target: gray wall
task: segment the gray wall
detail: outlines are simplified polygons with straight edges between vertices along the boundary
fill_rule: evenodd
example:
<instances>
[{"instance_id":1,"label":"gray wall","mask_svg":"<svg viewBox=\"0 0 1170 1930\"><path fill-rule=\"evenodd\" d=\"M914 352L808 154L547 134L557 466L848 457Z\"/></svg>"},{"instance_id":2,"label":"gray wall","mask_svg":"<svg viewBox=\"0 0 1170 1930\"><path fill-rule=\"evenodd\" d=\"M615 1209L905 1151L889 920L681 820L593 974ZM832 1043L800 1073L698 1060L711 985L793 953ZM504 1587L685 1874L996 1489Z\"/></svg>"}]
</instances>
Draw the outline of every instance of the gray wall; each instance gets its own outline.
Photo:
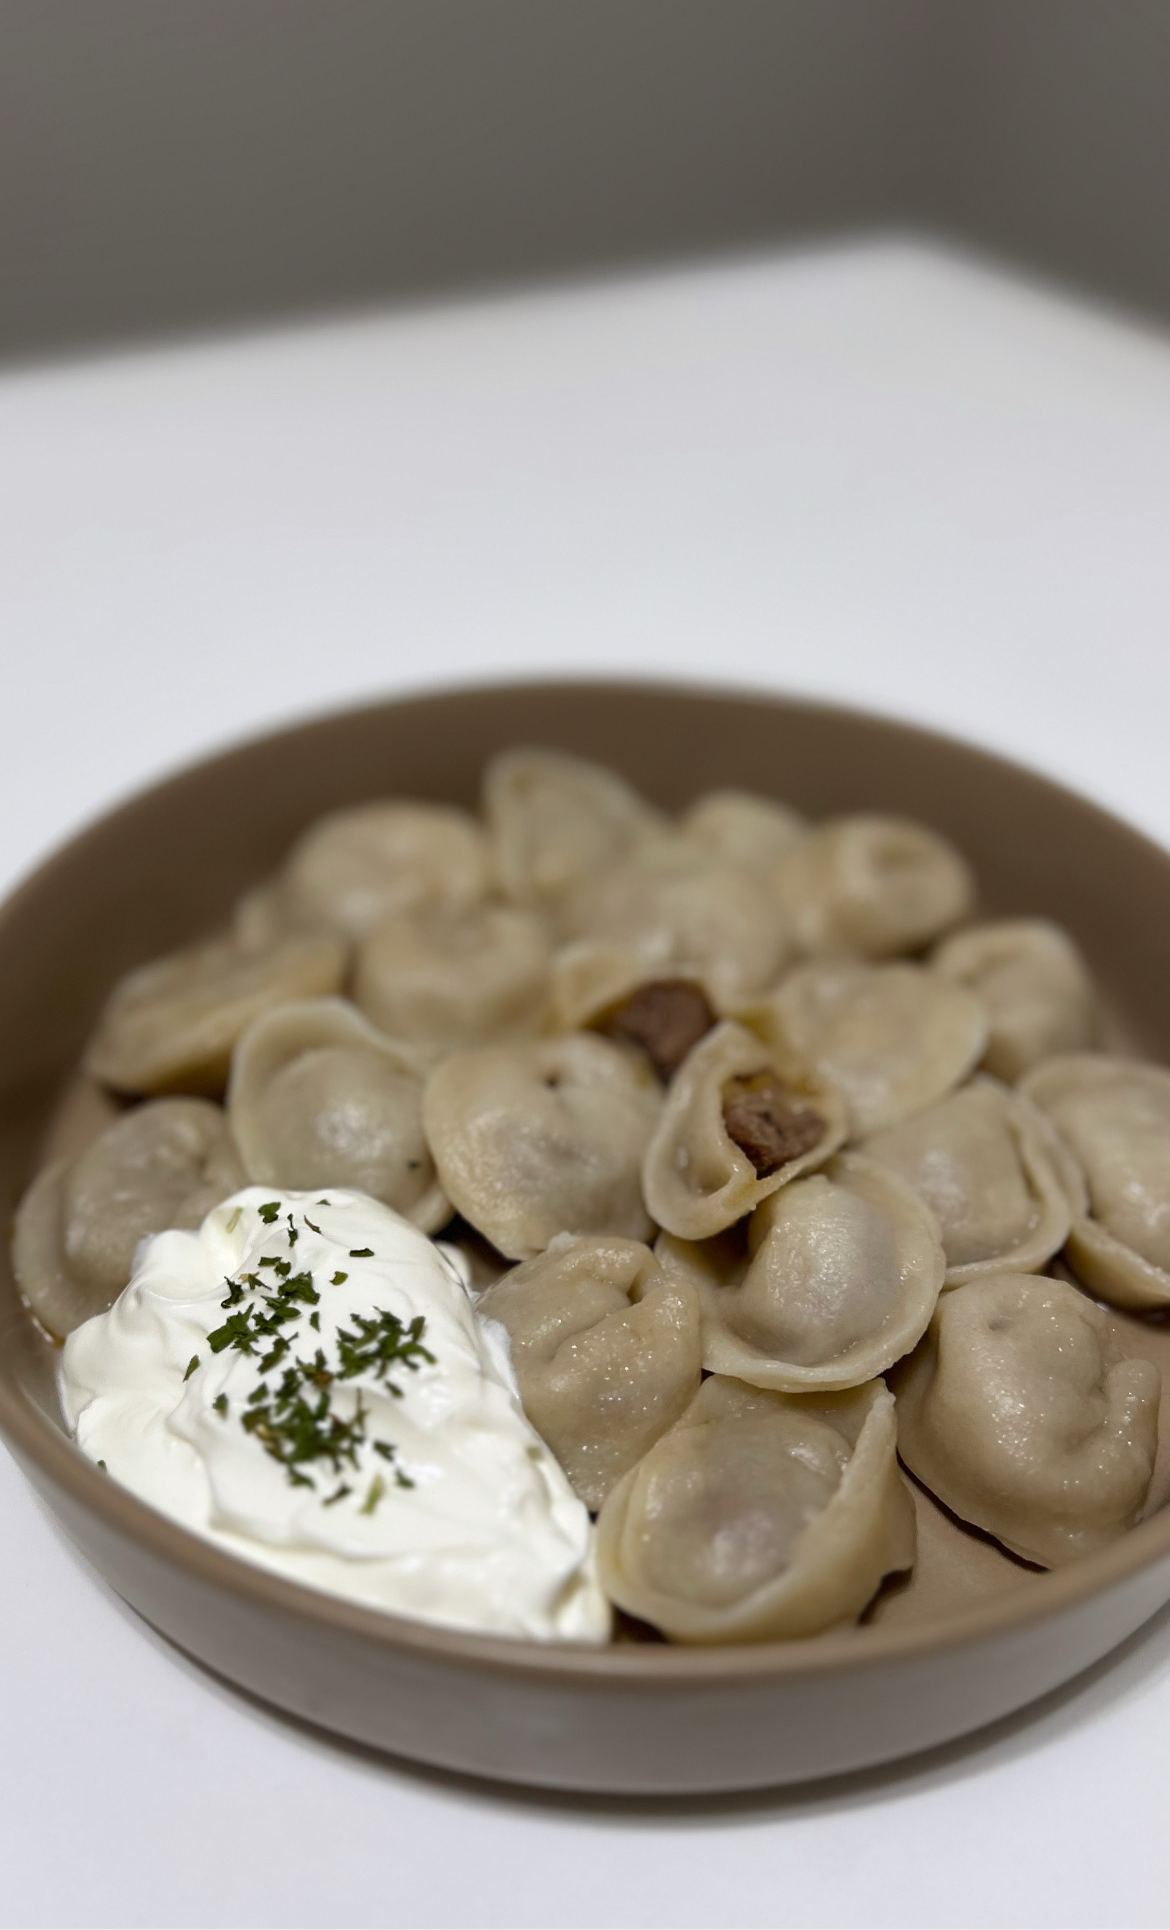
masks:
<instances>
[{"instance_id":1,"label":"gray wall","mask_svg":"<svg viewBox=\"0 0 1170 1930\"><path fill-rule=\"evenodd\" d=\"M1170 314L1170 0L0 0L0 356L23 356L89 343L880 224L931 226L1012 254L1154 311Z\"/></svg>"}]
</instances>

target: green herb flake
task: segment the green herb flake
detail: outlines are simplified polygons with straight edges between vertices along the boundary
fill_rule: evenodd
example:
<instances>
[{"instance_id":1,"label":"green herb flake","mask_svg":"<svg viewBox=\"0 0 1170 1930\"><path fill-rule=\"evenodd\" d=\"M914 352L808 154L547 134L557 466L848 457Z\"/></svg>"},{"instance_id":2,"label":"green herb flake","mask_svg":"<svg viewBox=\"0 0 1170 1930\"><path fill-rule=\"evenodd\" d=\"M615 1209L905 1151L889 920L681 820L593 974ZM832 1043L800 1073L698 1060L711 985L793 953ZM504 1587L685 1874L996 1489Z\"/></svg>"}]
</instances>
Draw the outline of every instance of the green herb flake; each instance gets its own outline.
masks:
<instances>
[{"instance_id":1,"label":"green herb flake","mask_svg":"<svg viewBox=\"0 0 1170 1930\"><path fill-rule=\"evenodd\" d=\"M367 1247L362 1249L350 1249L350 1257L361 1258L374 1257L373 1249Z\"/></svg>"},{"instance_id":2,"label":"green herb flake","mask_svg":"<svg viewBox=\"0 0 1170 1930\"><path fill-rule=\"evenodd\" d=\"M309 1317L309 1325L316 1331L320 1332L320 1316L318 1311L313 1311Z\"/></svg>"},{"instance_id":3,"label":"green herb flake","mask_svg":"<svg viewBox=\"0 0 1170 1930\"><path fill-rule=\"evenodd\" d=\"M232 1234L237 1228L241 1219L243 1210L242 1205L237 1205L233 1210L225 1225L225 1231Z\"/></svg>"},{"instance_id":4,"label":"green herb flake","mask_svg":"<svg viewBox=\"0 0 1170 1930\"><path fill-rule=\"evenodd\" d=\"M107 1465L104 1459L98 1459L96 1465L101 1471L108 1474L108 1470Z\"/></svg>"},{"instance_id":5,"label":"green herb flake","mask_svg":"<svg viewBox=\"0 0 1170 1930\"><path fill-rule=\"evenodd\" d=\"M320 1235L322 1230L316 1223L312 1222L306 1214L304 1220L305 1225L314 1232Z\"/></svg>"},{"instance_id":6,"label":"green herb flake","mask_svg":"<svg viewBox=\"0 0 1170 1930\"><path fill-rule=\"evenodd\" d=\"M322 1507L331 1507L353 1491L349 1484L342 1482L322 1503Z\"/></svg>"},{"instance_id":7,"label":"green herb flake","mask_svg":"<svg viewBox=\"0 0 1170 1930\"><path fill-rule=\"evenodd\" d=\"M191 1378L198 1368L199 1364L199 1357L196 1353L191 1358L184 1374L183 1379L184 1383Z\"/></svg>"},{"instance_id":8,"label":"green herb flake","mask_svg":"<svg viewBox=\"0 0 1170 1930\"><path fill-rule=\"evenodd\" d=\"M227 1418L228 1408L228 1401L225 1393L221 1393L212 1403L213 1409L223 1418Z\"/></svg>"},{"instance_id":9,"label":"green herb flake","mask_svg":"<svg viewBox=\"0 0 1170 1930\"><path fill-rule=\"evenodd\" d=\"M294 1223L292 1214L287 1215L288 1231L287 1238L290 1246L296 1244L299 1239L299 1233Z\"/></svg>"},{"instance_id":10,"label":"green herb flake","mask_svg":"<svg viewBox=\"0 0 1170 1930\"><path fill-rule=\"evenodd\" d=\"M385 1483L381 1475L375 1475L371 1482L365 1498L359 1511L363 1515L372 1515L386 1492Z\"/></svg>"},{"instance_id":11,"label":"green herb flake","mask_svg":"<svg viewBox=\"0 0 1170 1930\"><path fill-rule=\"evenodd\" d=\"M281 1201L270 1201L259 1206L258 1213L262 1222L267 1225L274 1224L279 1214L281 1207Z\"/></svg>"},{"instance_id":12,"label":"green herb flake","mask_svg":"<svg viewBox=\"0 0 1170 1930\"><path fill-rule=\"evenodd\" d=\"M349 1277L347 1272L339 1270L334 1273L331 1279L331 1284L335 1285L342 1285Z\"/></svg>"}]
</instances>

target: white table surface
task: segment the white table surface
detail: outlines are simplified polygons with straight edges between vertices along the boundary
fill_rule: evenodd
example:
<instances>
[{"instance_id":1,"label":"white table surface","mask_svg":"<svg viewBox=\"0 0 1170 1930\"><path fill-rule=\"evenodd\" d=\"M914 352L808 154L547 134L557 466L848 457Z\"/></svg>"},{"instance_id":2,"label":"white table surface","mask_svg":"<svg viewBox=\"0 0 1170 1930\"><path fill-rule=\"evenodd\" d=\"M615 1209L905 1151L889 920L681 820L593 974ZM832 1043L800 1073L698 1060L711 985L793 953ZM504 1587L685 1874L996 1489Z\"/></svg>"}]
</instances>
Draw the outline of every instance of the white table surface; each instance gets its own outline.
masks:
<instances>
[{"instance_id":1,"label":"white table surface","mask_svg":"<svg viewBox=\"0 0 1170 1930\"><path fill-rule=\"evenodd\" d=\"M930 249L890 241L149 352L0 378L0 635L3 639L0 882L11 880L88 815L182 759L322 706L465 678L586 669L729 678L846 698L949 728L1069 779L1170 843L1170 348L1155 335ZM152 1635L69 1550L0 1450L0 1919L6 1925L1165 1925L1170 1919L1170 1616L1161 1617L1105 1666L1031 1713L911 1766L791 1793L694 1804L577 1801L471 1786L332 1746L222 1688Z\"/></svg>"}]
</instances>

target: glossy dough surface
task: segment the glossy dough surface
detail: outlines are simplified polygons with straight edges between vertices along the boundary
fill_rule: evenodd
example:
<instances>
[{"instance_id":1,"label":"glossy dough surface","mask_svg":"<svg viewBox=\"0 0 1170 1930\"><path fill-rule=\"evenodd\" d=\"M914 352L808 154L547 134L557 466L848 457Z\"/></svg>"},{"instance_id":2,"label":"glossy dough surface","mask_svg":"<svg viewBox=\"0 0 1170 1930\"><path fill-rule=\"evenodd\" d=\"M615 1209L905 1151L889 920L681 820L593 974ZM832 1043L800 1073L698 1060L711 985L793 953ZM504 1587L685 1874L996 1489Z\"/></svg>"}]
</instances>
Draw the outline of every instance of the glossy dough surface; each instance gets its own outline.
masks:
<instances>
[{"instance_id":1,"label":"glossy dough surface","mask_svg":"<svg viewBox=\"0 0 1170 1930\"><path fill-rule=\"evenodd\" d=\"M780 1065L817 1073L840 1092L848 1109L851 1137L860 1138L920 1110L960 1083L980 1060L988 1032L983 1007L965 988L945 982L913 964L870 965L850 962L811 963L791 971L767 1000L744 1010L743 1017L776 1052Z\"/></svg>"},{"instance_id":2,"label":"glossy dough surface","mask_svg":"<svg viewBox=\"0 0 1170 1930\"><path fill-rule=\"evenodd\" d=\"M424 1101L424 1127L446 1192L456 1209L503 1254L516 1260L534 1257L559 1233L609 1233L640 1241L652 1231L640 1188L642 1158L662 1104L657 1080L639 1056L587 1032L552 1040L483 1047L453 1054L431 1075Z\"/></svg>"},{"instance_id":3,"label":"glossy dough surface","mask_svg":"<svg viewBox=\"0 0 1170 1930\"><path fill-rule=\"evenodd\" d=\"M813 1397L766 1392L720 1376L708 1379L683 1417L609 1495L598 1521L598 1559L603 1586L617 1604L683 1643L755 1641L806 1636L857 1618L887 1574L911 1566L914 1550L914 1512L897 1466L894 1403L880 1380L848 1394Z\"/></svg>"},{"instance_id":4,"label":"glossy dough surface","mask_svg":"<svg viewBox=\"0 0 1170 1930\"><path fill-rule=\"evenodd\" d=\"M928 828L907 820L873 814L860 814L824 823L793 847L785 866L783 882L799 945L806 953L881 958L918 949L970 914L975 899L974 880L965 860L947 841Z\"/></svg>"},{"instance_id":5,"label":"glossy dough surface","mask_svg":"<svg viewBox=\"0 0 1170 1930\"><path fill-rule=\"evenodd\" d=\"M518 909L484 903L459 910L415 909L380 925L358 948L354 977L354 999L378 1028L397 1038L430 1047L455 1047L534 1030L543 1007L553 948L542 920Z\"/></svg>"},{"instance_id":6,"label":"glossy dough surface","mask_svg":"<svg viewBox=\"0 0 1170 1930\"><path fill-rule=\"evenodd\" d=\"M290 1003L262 1016L240 1040L234 1056L227 1102L228 1116L250 1180L292 1190L334 1186L362 1192L394 1208L425 1232L434 1232L449 1216L449 1206L438 1180L422 1126L423 1069L408 1047L384 1037L346 1000L328 999Z\"/></svg>"},{"instance_id":7,"label":"glossy dough surface","mask_svg":"<svg viewBox=\"0 0 1170 1930\"><path fill-rule=\"evenodd\" d=\"M1163 1069L1093 1053L1058 1057L1036 1068L1022 1086L1029 1099L1048 1117L1080 1167L1087 1189L1087 1209L1075 1215L1069 1242L1069 1258L1090 1290L1122 1307L1138 1310L1170 1306L1170 1073Z\"/></svg>"},{"instance_id":8,"label":"glossy dough surface","mask_svg":"<svg viewBox=\"0 0 1170 1930\"><path fill-rule=\"evenodd\" d=\"M866 1154L909 1182L937 1217L946 1255L948 1288L991 1270L1038 1271L1060 1250L1069 1234L1073 1204L1049 1129L1034 1108L997 1081L982 1075L937 1104L865 1141Z\"/></svg>"},{"instance_id":9,"label":"glossy dough surface","mask_svg":"<svg viewBox=\"0 0 1170 1930\"><path fill-rule=\"evenodd\" d=\"M1151 1361L1122 1357L1105 1313L1077 1289L1063 1281L1005 1272L984 1276L942 1296L927 1336L896 1377L899 1449L908 1467L953 1513L994 1536L1023 1559L1051 1568L1106 1545L1136 1521L1148 1493L1156 1449L1160 1375Z\"/></svg>"},{"instance_id":10,"label":"glossy dough surface","mask_svg":"<svg viewBox=\"0 0 1170 1930\"><path fill-rule=\"evenodd\" d=\"M761 1387L790 1392L845 1389L872 1380L914 1347L926 1329L942 1286L945 1262L933 1216L908 1186L861 1156L849 1154L833 1160L825 1171L793 1182L765 1199L750 1218L747 1235L693 1244L662 1235L655 1249L668 1277L693 1282L702 1308L704 1368Z\"/></svg>"},{"instance_id":11,"label":"glossy dough surface","mask_svg":"<svg viewBox=\"0 0 1170 1930\"><path fill-rule=\"evenodd\" d=\"M1092 1044L1096 1026L1096 1001L1087 968L1069 935L1048 920L1018 919L973 926L945 940L932 955L931 964L942 975L968 987L980 998L988 1014L989 1028L984 1064L987 1071L1012 1083L1045 1058Z\"/></svg>"},{"instance_id":12,"label":"glossy dough surface","mask_svg":"<svg viewBox=\"0 0 1170 1930\"><path fill-rule=\"evenodd\" d=\"M580 1498L595 1512L617 1481L681 1415L699 1390L701 1363L700 1320L697 1292L688 1280L667 1277L645 1244L611 1238L570 1239L562 1235L540 1256L513 1269L477 1302L482 1317L500 1322L509 1336L512 1363L525 1412L555 1453Z\"/></svg>"},{"instance_id":13,"label":"glossy dough surface","mask_svg":"<svg viewBox=\"0 0 1170 1930\"><path fill-rule=\"evenodd\" d=\"M37 1176L16 1210L12 1259L20 1289L41 1322L54 1336L63 1337L95 1313L106 1310L129 1281L137 1246L144 1237L170 1228L196 1228L214 1205L244 1184L244 1169L220 1108L194 1097L150 1101L110 1125L75 1161L54 1161Z\"/></svg>"}]
</instances>

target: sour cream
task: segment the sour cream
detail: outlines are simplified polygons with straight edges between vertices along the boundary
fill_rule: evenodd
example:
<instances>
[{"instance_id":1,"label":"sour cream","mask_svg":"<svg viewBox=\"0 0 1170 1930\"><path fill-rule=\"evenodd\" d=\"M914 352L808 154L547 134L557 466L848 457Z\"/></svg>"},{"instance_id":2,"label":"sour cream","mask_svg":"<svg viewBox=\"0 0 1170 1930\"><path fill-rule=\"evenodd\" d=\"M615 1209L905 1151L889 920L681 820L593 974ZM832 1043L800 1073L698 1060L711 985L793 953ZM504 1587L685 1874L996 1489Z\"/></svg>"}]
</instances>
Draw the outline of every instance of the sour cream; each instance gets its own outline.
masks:
<instances>
[{"instance_id":1,"label":"sour cream","mask_svg":"<svg viewBox=\"0 0 1170 1930\"><path fill-rule=\"evenodd\" d=\"M591 1521L554 1458L521 1411L502 1337L476 1319L455 1253L432 1242L392 1210L362 1194L329 1188L324 1195L252 1187L213 1209L197 1232L168 1231L144 1243L131 1282L111 1308L74 1331L64 1345L62 1403L81 1450L147 1503L236 1555L312 1587L389 1611L445 1625L539 1639L600 1643L608 1638L611 1613L594 1576Z\"/></svg>"}]
</instances>

